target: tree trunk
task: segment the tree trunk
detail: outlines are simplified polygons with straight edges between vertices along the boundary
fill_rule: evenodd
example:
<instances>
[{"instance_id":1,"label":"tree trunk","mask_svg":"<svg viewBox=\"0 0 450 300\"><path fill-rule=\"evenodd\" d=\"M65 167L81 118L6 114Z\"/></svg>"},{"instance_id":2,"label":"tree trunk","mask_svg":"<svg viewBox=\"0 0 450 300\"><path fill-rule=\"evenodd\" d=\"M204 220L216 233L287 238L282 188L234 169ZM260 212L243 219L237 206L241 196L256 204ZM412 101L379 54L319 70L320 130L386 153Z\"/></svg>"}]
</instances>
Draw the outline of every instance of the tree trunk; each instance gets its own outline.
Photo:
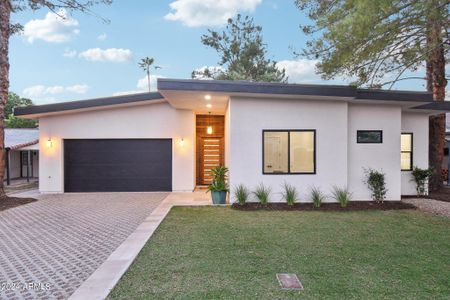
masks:
<instances>
[{"instance_id":1,"label":"tree trunk","mask_svg":"<svg viewBox=\"0 0 450 300\"><path fill-rule=\"evenodd\" d=\"M10 0L1 0L0 3L0 197L5 197L4 186L5 158L4 129L4 120L5 116L4 111L8 97L9 85L9 60L8 55L9 47L10 25L11 5Z\"/></svg>"},{"instance_id":2,"label":"tree trunk","mask_svg":"<svg viewBox=\"0 0 450 300\"><path fill-rule=\"evenodd\" d=\"M429 23L428 38L427 40L430 53L427 63L427 87L433 94L433 99L436 101L445 101L445 88L447 84L445 77L445 59L442 32L442 23L439 18L431 15ZM429 187L431 191L437 190L442 187L443 183L442 168L442 164L444 156L445 138L445 114L430 116L429 125L429 164L433 171Z\"/></svg>"},{"instance_id":3,"label":"tree trunk","mask_svg":"<svg viewBox=\"0 0 450 300\"><path fill-rule=\"evenodd\" d=\"M147 74L148 84L149 92L151 92L151 87L150 72L148 68L147 70Z\"/></svg>"}]
</instances>

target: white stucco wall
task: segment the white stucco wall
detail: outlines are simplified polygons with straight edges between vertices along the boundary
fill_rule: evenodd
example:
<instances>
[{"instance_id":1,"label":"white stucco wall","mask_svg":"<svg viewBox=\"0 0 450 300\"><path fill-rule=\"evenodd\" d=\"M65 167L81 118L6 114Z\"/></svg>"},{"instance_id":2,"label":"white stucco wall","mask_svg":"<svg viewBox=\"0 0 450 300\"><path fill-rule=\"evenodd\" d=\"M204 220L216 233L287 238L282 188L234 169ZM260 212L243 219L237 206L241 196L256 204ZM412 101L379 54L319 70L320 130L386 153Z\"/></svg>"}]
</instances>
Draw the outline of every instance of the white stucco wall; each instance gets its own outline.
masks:
<instances>
[{"instance_id":1,"label":"white stucco wall","mask_svg":"<svg viewBox=\"0 0 450 300\"><path fill-rule=\"evenodd\" d=\"M191 111L174 109L167 102L147 105L99 110L86 112L45 117L39 120L41 141L46 141L51 137L53 146L47 149L46 142L40 142L40 161L39 184L41 192L52 192L59 193L64 191L63 156L63 139L78 139L115 138L119 139L134 138L172 138L173 146L173 180L172 185L174 191L192 191L195 186L195 114ZM182 137L184 141L184 145L179 144Z\"/></svg>"},{"instance_id":2,"label":"white stucco wall","mask_svg":"<svg viewBox=\"0 0 450 300\"><path fill-rule=\"evenodd\" d=\"M413 133L413 166L417 166L424 169L428 168L429 164L428 159L428 150L429 132L428 128L429 124L429 118L427 114L413 113L408 113L402 112L402 132L409 133ZM401 171L401 178L402 185L401 194L404 195L416 195L416 188L415 184L412 180L411 171Z\"/></svg>"},{"instance_id":3,"label":"white stucco wall","mask_svg":"<svg viewBox=\"0 0 450 300\"><path fill-rule=\"evenodd\" d=\"M225 165L228 166L229 166L230 159L229 161L230 153L230 105L231 103L229 101L228 103L225 115L225 122L224 126L225 134L224 132L225 138L224 136L225 142Z\"/></svg>"},{"instance_id":4,"label":"white stucco wall","mask_svg":"<svg viewBox=\"0 0 450 300\"><path fill-rule=\"evenodd\" d=\"M300 201L310 202L309 192L312 185L319 187L328 194L332 185L345 186L347 181L347 103L342 102L309 101L274 99L259 99L231 98L230 103L230 156L229 160L231 188L241 183L252 189L261 182L272 188L272 201L281 201L282 184L286 182L296 186L300 194ZM278 175L262 174L262 133L263 129L316 129L316 174ZM231 201L234 201L232 194Z\"/></svg>"},{"instance_id":5,"label":"white stucco wall","mask_svg":"<svg viewBox=\"0 0 450 300\"><path fill-rule=\"evenodd\" d=\"M371 200L370 192L364 182L365 178L364 168L371 168L386 173L386 186L388 190L386 197L387 200L400 200L401 188L400 155L401 121L401 108L393 106L383 105L350 104L349 107L348 133L349 137L349 146L348 159L349 163L348 184L348 188L353 194L353 200ZM358 144L356 140L357 138L357 130L383 130L383 143L379 144Z\"/></svg>"}]
</instances>

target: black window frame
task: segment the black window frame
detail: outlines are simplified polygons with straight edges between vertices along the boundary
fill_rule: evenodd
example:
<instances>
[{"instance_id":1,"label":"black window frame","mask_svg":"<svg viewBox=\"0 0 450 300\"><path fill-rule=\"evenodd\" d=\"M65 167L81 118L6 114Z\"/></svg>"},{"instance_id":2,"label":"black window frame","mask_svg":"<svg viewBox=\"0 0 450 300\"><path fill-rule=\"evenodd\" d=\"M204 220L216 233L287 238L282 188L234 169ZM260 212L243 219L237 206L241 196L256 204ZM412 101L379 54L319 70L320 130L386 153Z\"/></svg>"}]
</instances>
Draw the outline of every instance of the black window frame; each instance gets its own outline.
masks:
<instances>
[{"instance_id":1,"label":"black window frame","mask_svg":"<svg viewBox=\"0 0 450 300\"><path fill-rule=\"evenodd\" d=\"M413 149L414 143L414 137L413 132L402 132L401 135L410 135L411 137L411 151L402 151L400 148L400 154L405 153L410 153L410 168L408 169L402 169L401 167L401 171L404 172L412 171L413 169L413 157L414 147Z\"/></svg>"},{"instance_id":2,"label":"black window frame","mask_svg":"<svg viewBox=\"0 0 450 300\"><path fill-rule=\"evenodd\" d=\"M357 144L382 144L383 142L383 130L357 130L356 136L356 140ZM368 132L379 132L380 134L380 141L378 142L363 142L359 141L358 137L360 133L366 133Z\"/></svg>"},{"instance_id":3,"label":"black window frame","mask_svg":"<svg viewBox=\"0 0 450 300\"><path fill-rule=\"evenodd\" d=\"M317 170L317 148L316 133L316 129L263 129L262 132L262 174L265 175L315 175ZM264 162L265 154L265 132L288 132L288 173L268 173L264 171L265 161ZM314 137L314 148L313 161L314 167L313 172L291 172L290 162L291 162L290 144L291 136L290 132L312 132Z\"/></svg>"}]
</instances>

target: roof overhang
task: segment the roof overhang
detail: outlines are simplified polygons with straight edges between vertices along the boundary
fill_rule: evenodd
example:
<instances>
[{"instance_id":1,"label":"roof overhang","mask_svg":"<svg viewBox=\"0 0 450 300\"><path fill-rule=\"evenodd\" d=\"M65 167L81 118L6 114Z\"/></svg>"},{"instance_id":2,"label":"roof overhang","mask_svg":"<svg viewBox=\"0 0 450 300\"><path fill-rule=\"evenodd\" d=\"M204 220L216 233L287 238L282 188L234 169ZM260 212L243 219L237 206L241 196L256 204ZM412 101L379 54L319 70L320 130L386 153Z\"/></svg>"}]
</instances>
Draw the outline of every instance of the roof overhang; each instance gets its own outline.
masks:
<instances>
[{"instance_id":1,"label":"roof overhang","mask_svg":"<svg viewBox=\"0 0 450 300\"><path fill-rule=\"evenodd\" d=\"M353 103L367 104L390 105L400 106L405 111L409 111L419 106L433 102L432 94L427 92L405 91L394 91L367 89L359 89L353 86L325 85L313 85L278 83L266 83L242 81L168 79L164 78L158 78L158 89L167 101L174 107L180 109L189 109L201 113L209 112L216 113L224 113L229 99L233 97L268 99L280 99L342 101ZM439 113L431 109L431 110L422 111L430 114Z\"/></svg>"},{"instance_id":2,"label":"roof overhang","mask_svg":"<svg viewBox=\"0 0 450 300\"><path fill-rule=\"evenodd\" d=\"M450 103L446 102L434 103L432 94L427 92L378 90L370 89L359 89L353 86L289 84L285 83L267 83L243 81L204 80L184 79L174 79L158 78L158 92L134 94L86 100L16 108L14 114L19 117L26 118L39 118L59 114L75 113L94 110L150 104L168 101L174 108L192 110L197 113L208 113L221 114L225 113L229 99L233 97L240 98L277 99L340 101L365 104L392 105L401 107L403 111L411 111L430 114L437 114L450 111Z\"/></svg>"},{"instance_id":3,"label":"roof overhang","mask_svg":"<svg viewBox=\"0 0 450 300\"><path fill-rule=\"evenodd\" d=\"M199 113L205 113L209 112L219 114L224 114L230 97L239 97L265 99L309 99L313 100L330 99L331 96L334 100L341 99L350 99L354 93L354 87L346 86L300 85L276 83L267 83L243 81L201 80L183 80L158 78L158 89L167 101L174 107L180 109L189 109Z\"/></svg>"},{"instance_id":4,"label":"roof overhang","mask_svg":"<svg viewBox=\"0 0 450 300\"><path fill-rule=\"evenodd\" d=\"M90 111L107 108L107 109L140 105L163 102L165 101L163 96L157 92L151 93L142 93L110 97L106 97L86 100L66 102L43 105L39 105L23 107L19 107L14 110L14 115L20 118L36 119L41 117L59 114L77 113L80 112Z\"/></svg>"},{"instance_id":5,"label":"roof overhang","mask_svg":"<svg viewBox=\"0 0 450 300\"><path fill-rule=\"evenodd\" d=\"M5 147L5 149L10 150L38 150L39 148L39 139L20 144L13 145L8 147Z\"/></svg>"}]
</instances>

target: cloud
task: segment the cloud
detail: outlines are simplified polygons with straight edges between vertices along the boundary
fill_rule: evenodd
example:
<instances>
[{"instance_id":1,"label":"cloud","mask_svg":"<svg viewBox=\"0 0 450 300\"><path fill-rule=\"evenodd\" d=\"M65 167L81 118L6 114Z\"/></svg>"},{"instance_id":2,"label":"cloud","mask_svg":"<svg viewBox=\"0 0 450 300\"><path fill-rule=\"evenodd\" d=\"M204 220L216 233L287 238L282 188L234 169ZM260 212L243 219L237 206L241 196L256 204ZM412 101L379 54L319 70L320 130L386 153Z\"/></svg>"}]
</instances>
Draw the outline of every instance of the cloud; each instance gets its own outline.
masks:
<instances>
[{"instance_id":1,"label":"cloud","mask_svg":"<svg viewBox=\"0 0 450 300\"><path fill-rule=\"evenodd\" d=\"M66 89L69 93L70 92L78 94L84 94L88 91L89 87L88 85L84 84L79 84L75 85L66 87Z\"/></svg>"},{"instance_id":2,"label":"cloud","mask_svg":"<svg viewBox=\"0 0 450 300\"><path fill-rule=\"evenodd\" d=\"M136 86L139 90L144 91L148 91L148 77L146 76L142 77L144 78L139 79ZM158 75L150 75L150 79L151 91L157 91L157 79L160 78L164 78L164 76Z\"/></svg>"},{"instance_id":3,"label":"cloud","mask_svg":"<svg viewBox=\"0 0 450 300\"><path fill-rule=\"evenodd\" d=\"M83 58L89 61L110 62L119 62L117 63L127 62L132 59L132 54L131 50L127 49L115 48L102 49L98 48L91 48L79 53L79 57Z\"/></svg>"},{"instance_id":4,"label":"cloud","mask_svg":"<svg viewBox=\"0 0 450 300\"><path fill-rule=\"evenodd\" d=\"M309 83L318 82L322 81L319 74L316 73L316 69L315 65L317 64L317 60L300 59L298 60L282 60L277 63L277 67L280 69L284 68L288 77L288 81L291 83Z\"/></svg>"},{"instance_id":5,"label":"cloud","mask_svg":"<svg viewBox=\"0 0 450 300\"><path fill-rule=\"evenodd\" d=\"M70 41L75 36L79 34L79 22L69 16L65 10L61 10L56 14L52 12L47 13L44 19L35 19L31 20L25 24L23 33L29 43L32 43L36 40L41 40L52 43L61 43Z\"/></svg>"},{"instance_id":6,"label":"cloud","mask_svg":"<svg viewBox=\"0 0 450 300\"><path fill-rule=\"evenodd\" d=\"M340 84L347 85L350 79L343 78L337 78L330 80L323 80L317 72L316 67L318 60L300 59L296 60L282 60L277 63L277 67L280 69L285 69L286 74L288 77L288 83L311 84Z\"/></svg>"},{"instance_id":7,"label":"cloud","mask_svg":"<svg viewBox=\"0 0 450 300\"><path fill-rule=\"evenodd\" d=\"M46 92L46 87L42 85L36 85L25 88L23 91L23 95L28 98L34 98L39 97L45 94Z\"/></svg>"},{"instance_id":8,"label":"cloud","mask_svg":"<svg viewBox=\"0 0 450 300\"><path fill-rule=\"evenodd\" d=\"M253 12L259 4L261 4L262 0L177 0L170 3L171 12L164 16L166 20L182 22L185 26L191 27L208 26L220 26L226 24L227 20L240 12Z\"/></svg>"},{"instance_id":9,"label":"cloud","mask_svg":"<svg viewBox=\"0 0 450 300\"><path fill-rule=\"evenodd\" d=\"M101 35L97 36L97 40L102 41L106 40L107 38L107 34L106 33L102 33L104 34L99 34Z\"/></svg>"},{"instance_id":10,"label":"cloud","mask_svg":"<svg viewBox=\"0 0 450 300\"><path fill-rule=\"evenodd\" d=\"M69 49L68 47L67 50L66 48L63 54L64 57L72 58L76 56L77 55L77 51Z\"/></svg>"},{"instance_id":11,"label":"cloud","mask_svg":"<svg viewBox=\"0 0 450 300\"><path fill-rule=\"evenodd\" d=\"M85 84L76 84L78 85L66 86L67 87L57 85L53 86L36 85L25 88L22 93L25 97L30 98L33 100L36 98L40 98L44 96L61 94L65 92L80 94L84 94L89 90L89 86Z\"/></svg>"},{"instance_id":12,"label":"cloud","mask_svg":"<svg viewBox=\"0 0 450 300\"><path fill-rule=\"evenodd\" d=\"M142 77L144 78L139 79L136 85L137 89L133 90L125 91L120 91L113 94L113 96L117 96L133 94L139 93L148 92L148 81L147 76ZM158 75L150 75L150 80L151 90L152 92L157 91L157 79L160 78L165 78L164 76Z\"/></svg>"}]
</instances>

